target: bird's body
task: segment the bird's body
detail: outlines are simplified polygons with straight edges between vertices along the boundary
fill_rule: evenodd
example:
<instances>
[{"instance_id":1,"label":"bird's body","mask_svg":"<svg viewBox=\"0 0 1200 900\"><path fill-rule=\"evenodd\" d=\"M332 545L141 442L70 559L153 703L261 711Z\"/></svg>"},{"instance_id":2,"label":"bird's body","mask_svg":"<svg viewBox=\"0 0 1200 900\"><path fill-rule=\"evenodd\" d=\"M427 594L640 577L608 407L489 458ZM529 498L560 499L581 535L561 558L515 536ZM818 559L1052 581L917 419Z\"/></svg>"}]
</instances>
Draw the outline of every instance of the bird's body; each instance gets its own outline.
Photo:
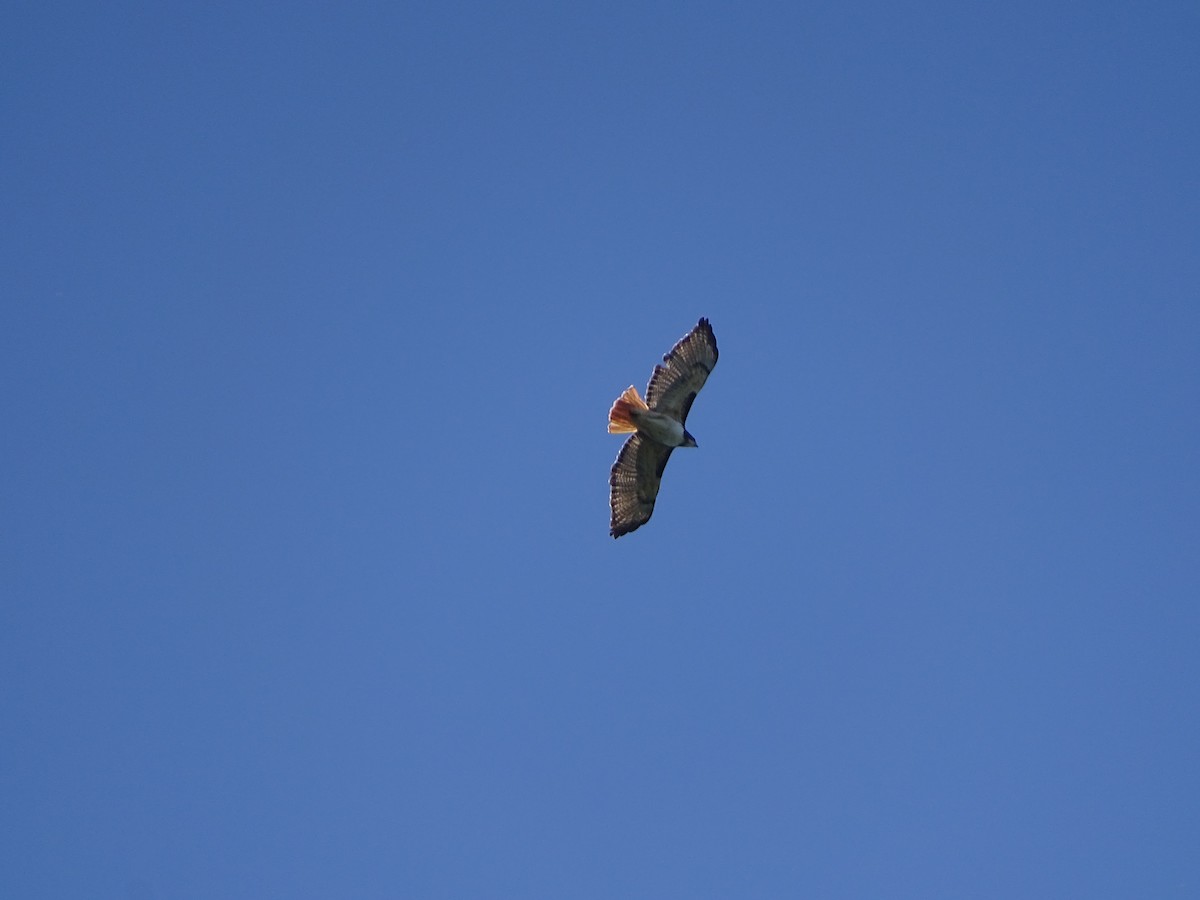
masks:
<instances>
[{"instance_id":1,"label":"bird's body","mask_svg":"<svg viewBox=\"0 0 1200 900\"><path fill-rule=\"evenodd\" d=\"M637 432L666 447L697 446L676 414L652 410L641 398L632 384L615 402L610 412L608 428L610 433L626 433Z\"/></svg>"},{"instance_id":2,"label":"bird's body","mask_svg":"<svg viewBox=\"0 0 1200 900\"><path fill-rule=\"evenodd\" d=\"M615 461L610 477L611 535L617 538L645 524L652 514L663 471L673 449L677 447L696 447L696 442L685 426L687 415L696 396L717 361L718 354L714 335L707 319L702 318L694 329L674 346L652 373L644 401L632 385L614 402L609 414L608 430L612 433L631 433Z\"/></svg>"},{"instance_id":3,"label":"bird's body","mask_svg":"<svg viewBox=\"0 0 1200 900\"><path fill-rule=\"evenodd\" d=\"M696 446L694 442L688 444L686 440L689 436L681 422L672 416L649 410L634 415L638 431L660 444L670 447Z\"/></svg>"}]
</instances>

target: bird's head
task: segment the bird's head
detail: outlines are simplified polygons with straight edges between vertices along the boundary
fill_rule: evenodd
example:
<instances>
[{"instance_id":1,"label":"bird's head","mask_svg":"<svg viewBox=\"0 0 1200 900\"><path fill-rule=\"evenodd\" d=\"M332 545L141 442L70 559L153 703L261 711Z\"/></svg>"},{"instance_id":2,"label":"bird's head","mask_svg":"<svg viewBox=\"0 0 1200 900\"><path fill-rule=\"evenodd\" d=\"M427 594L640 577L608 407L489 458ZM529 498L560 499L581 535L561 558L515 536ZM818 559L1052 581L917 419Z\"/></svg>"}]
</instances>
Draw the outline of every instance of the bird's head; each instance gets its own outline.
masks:
<instances>
[{"instance_id":1,"label":"bird's head","mask_svg":"<svg viewBox=\"0 0 1200 900\"><path fill-rule=\"evenodd\" d=\"M698 447L697 443L694 437L685 429L684 434L684 440L680 447Z\"/></svg>"}]
</instances>

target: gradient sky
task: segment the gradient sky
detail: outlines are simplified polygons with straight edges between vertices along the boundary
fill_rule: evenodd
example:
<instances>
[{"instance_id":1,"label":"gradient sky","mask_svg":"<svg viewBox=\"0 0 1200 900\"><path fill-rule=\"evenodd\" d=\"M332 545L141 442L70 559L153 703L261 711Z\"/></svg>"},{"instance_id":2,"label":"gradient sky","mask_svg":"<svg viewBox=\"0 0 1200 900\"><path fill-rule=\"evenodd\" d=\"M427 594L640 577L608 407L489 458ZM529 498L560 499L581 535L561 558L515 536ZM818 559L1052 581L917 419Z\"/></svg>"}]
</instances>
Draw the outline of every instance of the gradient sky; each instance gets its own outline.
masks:
<instances>
[{"instance_id":1,"label":"gradient sky","mask_svg":"<svg viewBox=\"0 0 1200 900\"><path fill-rule=\"evenodd\" d=\"M9 898L1111 898L1200 896L1200 11L1195 3L438 3L391 4L9 4L0 38L1 299L0 895ZM605 433L605 412L702 315L712 319L722 358L688 419L700 449L674 453L652 522L617 542L608 537L607 475L621 440Z\"/></svg>"}]
</instances>

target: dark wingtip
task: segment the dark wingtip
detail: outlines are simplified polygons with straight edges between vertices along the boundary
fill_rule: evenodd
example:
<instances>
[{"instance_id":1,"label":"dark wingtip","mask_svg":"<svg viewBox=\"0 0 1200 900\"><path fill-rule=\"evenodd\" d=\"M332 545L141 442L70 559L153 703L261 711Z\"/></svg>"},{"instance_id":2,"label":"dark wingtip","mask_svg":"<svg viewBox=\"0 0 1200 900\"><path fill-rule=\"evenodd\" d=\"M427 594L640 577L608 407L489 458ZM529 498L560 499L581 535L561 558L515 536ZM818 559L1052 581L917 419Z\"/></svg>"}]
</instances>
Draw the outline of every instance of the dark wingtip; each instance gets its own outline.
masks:
<instances>
[{"instance_id":1,"label":"dark wingtip","mask_svg":"<svg viewBox=\"0 0 1200 900\"><path fill-rule=\"evenodd\" d=\"M644 522L631 525L610 525L610 536L615 539L630 533L638 529Z\"/></svg>"},{"instance_id":2,"label":"dark wingtip","mask_svg":"<svg viewBox=\"0 0 1200 900\"><path fill-rule=\"evenodd\" d=\"M714 334L708 319L705 317L700 317L697 327L703 329L707 336L711 345L713 351L714 361L719 357L719 353Z\"/></svg>"}]
</instances>

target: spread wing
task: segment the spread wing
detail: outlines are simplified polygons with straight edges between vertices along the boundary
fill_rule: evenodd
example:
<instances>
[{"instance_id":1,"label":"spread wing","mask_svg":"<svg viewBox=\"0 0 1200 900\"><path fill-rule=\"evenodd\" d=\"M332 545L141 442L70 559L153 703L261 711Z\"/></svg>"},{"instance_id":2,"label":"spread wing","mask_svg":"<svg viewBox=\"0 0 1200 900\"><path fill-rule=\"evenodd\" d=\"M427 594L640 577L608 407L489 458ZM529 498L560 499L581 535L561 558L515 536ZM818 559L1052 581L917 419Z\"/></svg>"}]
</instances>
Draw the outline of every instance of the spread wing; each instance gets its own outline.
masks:
<instances>
[{"instance_id":1,"label":"spread wing","mask_svg":"<svg viewBox=\"0 0 1200 900\"><path fill-rule=\"evenodd\" d=\"M649 381L645 400L651 409L675 416L684 424L696 395L702 387L717 361L718 353L715 337L707 318L701 318L696 326L663 357L663 365L657 365Z\"/></svg>"},{"instance_id":2,"label":"spread wing","mask_svg":"<svg viewBox=\"0 0 1200 900\"><path fill-rule=\"evenodd\" d=\"M649 520L653 511L662 475L673 448L665 446L635 433L623 445L612 468L610 478L610 498L611 512L610 533L614 538L635 530Z\"/></svg>"}]
</instances>

